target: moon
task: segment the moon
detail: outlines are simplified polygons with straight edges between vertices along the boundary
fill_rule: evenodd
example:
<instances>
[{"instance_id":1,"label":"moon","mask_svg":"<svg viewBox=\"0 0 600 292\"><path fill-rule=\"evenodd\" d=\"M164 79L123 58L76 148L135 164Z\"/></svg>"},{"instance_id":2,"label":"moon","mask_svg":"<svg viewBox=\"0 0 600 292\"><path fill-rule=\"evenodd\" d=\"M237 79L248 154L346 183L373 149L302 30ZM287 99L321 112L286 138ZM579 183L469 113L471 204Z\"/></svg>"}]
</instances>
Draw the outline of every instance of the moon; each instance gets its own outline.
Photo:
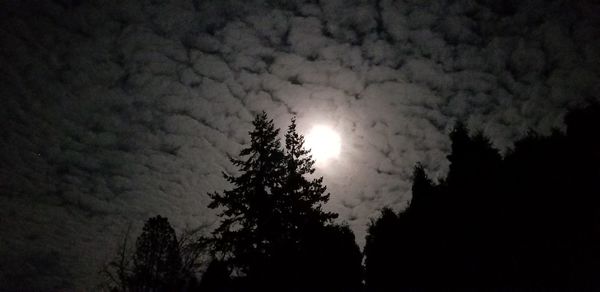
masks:
<instances>
[{"instance_id":1,"label":"moon","mask_svg":"<svg viewBox=\"0 0 600 292\"><path fill-rule=\"evenodd\" d=\"M313 158L317 164L322 166L327 164L332 159L337 159L340 153L341 147L341 140L339 134L330 127L323 125L315 125L308 133L306 137L306 148L310 149Z\"/></svg>"}]
</instances>

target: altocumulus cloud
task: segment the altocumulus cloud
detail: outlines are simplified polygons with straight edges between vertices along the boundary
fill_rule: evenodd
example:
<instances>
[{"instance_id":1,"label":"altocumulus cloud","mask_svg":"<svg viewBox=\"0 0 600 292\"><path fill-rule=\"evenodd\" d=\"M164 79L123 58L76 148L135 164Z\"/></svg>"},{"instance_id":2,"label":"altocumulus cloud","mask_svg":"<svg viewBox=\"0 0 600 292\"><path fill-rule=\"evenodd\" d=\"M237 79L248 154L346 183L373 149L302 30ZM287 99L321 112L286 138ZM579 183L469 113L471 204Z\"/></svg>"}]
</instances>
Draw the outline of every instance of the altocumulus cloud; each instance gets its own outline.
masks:
<instances>
[{"instance_id":1,"label":"altocumulus cloud","mask_svg":"<svg viewBox=\"0 0 600 292\"><path fill-rule=\"evenodd\" d=\"M88 289L98 282L98 270L114 250L116 240L130 222L137 226L146 218L155 214L167 215L178 229L214 225L216 217L207 207L206 192L227 187L219 172L232 170L226 155L237 153L246 142L253 114L265 109L282 128L296 114L302 131L317 123L327 123L339 131L344 143L340 159L320 170L333 196L327 207L351 225L362 244L368 218L385 205L401 210L410 198L410 173L415 162L422 161L435 177L446 172L447 134L455 119L464 119L471 127L484 130L498 147L505 149L529 127L544 132L560 125L566 108L584 103L600 91L600 41L599 6L585 1L361 1L3 1L0 5L0 118L3 128L0 137L0 281L10 289Z\"/></svg>"}]
</instances>

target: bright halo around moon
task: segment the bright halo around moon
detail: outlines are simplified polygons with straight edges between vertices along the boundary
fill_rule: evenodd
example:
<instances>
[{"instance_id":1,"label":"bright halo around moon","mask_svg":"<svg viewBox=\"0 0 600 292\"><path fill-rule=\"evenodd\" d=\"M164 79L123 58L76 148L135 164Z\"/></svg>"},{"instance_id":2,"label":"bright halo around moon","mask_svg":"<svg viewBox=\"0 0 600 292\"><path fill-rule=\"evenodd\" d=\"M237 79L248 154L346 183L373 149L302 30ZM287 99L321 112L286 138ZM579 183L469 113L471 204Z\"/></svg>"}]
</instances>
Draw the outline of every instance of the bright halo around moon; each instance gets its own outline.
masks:
<instances>
[{"instance_id":1,"label":"bright halo around moon","mask_svg":"<svg viewBox=\"0 0 600 292\"><path fill-rule=\"evenodd\" d=\"M316 163L322 165L326 164L330 159L334 159L339 156L341 147L341 140L339 134L329 127L321 125L317 125L312 128L306 137L306 142L305 147L311 150L311 154Z\"/></svg>"}]
</instances>

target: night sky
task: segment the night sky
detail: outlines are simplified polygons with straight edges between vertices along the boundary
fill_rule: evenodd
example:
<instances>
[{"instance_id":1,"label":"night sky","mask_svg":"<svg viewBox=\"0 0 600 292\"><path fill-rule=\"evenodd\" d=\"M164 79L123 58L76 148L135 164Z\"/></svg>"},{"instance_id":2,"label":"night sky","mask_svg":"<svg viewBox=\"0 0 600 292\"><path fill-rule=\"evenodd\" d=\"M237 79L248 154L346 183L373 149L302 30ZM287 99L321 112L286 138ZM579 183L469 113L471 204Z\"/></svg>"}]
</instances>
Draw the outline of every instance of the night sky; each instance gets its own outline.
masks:
<instances>
[{"instance_id":1,"label":"night sky","mask_svg":"<svg viewBox=\"0 0 600 292\"><path fill-rule=\"evenodd\" d=\"M566 110L598 97L600 86L600 5L584 1L396 1L303 1L67 1L28 1L2 0L0 7L0 282L21 283L26 288L92 289L98 282L100 266L113 256L119 239L130 223L137 231L145 219L156 214L166 215L177 230L204 227L208 233L217 222L215 211L207 208L209 192L230 188L220 173L236 170L227 159L246 145L253 115L263 110L283 129L295 114L301 133L321 123L338 131L342 143L340 157L317 169L332 195L326 209L340 213L339 222L348 221L362 247L367 224L385 205L401 211L411 197L410 178L414 164L421 161L433 177L443 176L448 169L449 131L458 118L489 135L495 146L504 151L530 128L548 134L554 126L563 129L562 120Z\"/></svg>"}]
</instances>

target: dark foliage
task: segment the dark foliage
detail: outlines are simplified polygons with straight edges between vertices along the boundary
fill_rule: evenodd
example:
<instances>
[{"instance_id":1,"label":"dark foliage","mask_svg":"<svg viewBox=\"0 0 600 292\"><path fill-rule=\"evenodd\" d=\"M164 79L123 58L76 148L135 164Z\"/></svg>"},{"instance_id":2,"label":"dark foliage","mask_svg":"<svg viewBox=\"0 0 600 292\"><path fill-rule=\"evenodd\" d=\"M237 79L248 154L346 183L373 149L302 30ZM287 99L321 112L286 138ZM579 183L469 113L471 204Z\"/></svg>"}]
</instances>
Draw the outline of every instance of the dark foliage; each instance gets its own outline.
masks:
<instances>
[{"instance_id":1,"label":"dark foliage","mask_svg":"<svg viewBox=\"0 0 600 292\"><path fill-rule=\"evenodd\" d=\"M232 289L232 285L230 277L230 272L227 266L223 261L217 259L213 259L204 273L201 281L199 286L199 290L209 292L224 291L228 291Z\"/></svg>"},{"instance_id":2,"label":"dark foliage","mask_svg":"<svg viewBox=\"0 0 600 292\"><path fill-rule=\"evenodd\" d=\"M138 238L136 242L136 249L133 259L133 272L131 277L132 285L134 291L173 291L178 289L181 284L180 271L182 264L178 243L175 232L165 217L157 216L147 220L142 233Z\"/></svg>"},{"instance_id":3,"label":"dark foliage","mask_svg":"<svg viewBox=\"0 0 600 292\"><path fill-rule=\"evenodd\" d=\"M129 243L130 228L129 227L118 248L117 255L102 271L106 281L102 288L114 291L185 291L196 289L198 285L195 274L200 264L201 259L208 249L208 242L206 238L197 235L197 231L186 232L178 239L167 218L158 216L147 219L142 232L135 242L135 246L131 247Z\"/></svg>"},{"instance_id":4,"label":"dark foliage","mask_svg":"<svg viewBox=\"0 0 600 292\"><path fill-rule=\"evenodd\" d=\"M297 133L294 118L285 135L285 146L280 143L278 130L264 112L254 119L250 145L239 153L240 159L230 159L239 173L224 175L233 188L222 193L212 193L210 208L219 208L222 221L210 240L184 235L178 240L167 219L159 216L149 219L136 243L135 253L130 257L127 252L128 235L124 238L120 251L107 273L117 291L342 291L487 290L547 290L594 291L600 289L600 169L600 106L593 105L584 109L572 111L566 116L567 131L543 137L532 131L502 157L482 132L471 134L460 121L450 134L451 146L449 175L435 183L421 164L416 165L413 172L412 199L407 209L399 213L386 209L369 225L364 252L366 265L363 271L361 253L348 226L331 223L337 214L323 211L321 206L329 200L322 178L311 178L314 172L314 161L304 146L304 137ZM194 280L194 270L210 244L213 258L199 283Z\"/></svg>"},{"instance_id":5,"label":"dark foliage","mask_svg":"<svg viewBox=\"0 0 600 292\"><path fill-rule=\"evenodd\" d=\"M570 112L566 118L567 130L565 135L557 131L545 138L532 132L516 143L514 148L503 159L483 134L470 135L462 123L458 123L450 135L452 145L448 177L437 184L430 180L422 166L415 167L413 181L413 198L409 207L400 214L387 209L369 227L365 249L366 277L367 288L371 290L392 290L418 288L451 288L479 290L483 288L514 289L600 290L600 209L600 110L596 104L587 108Z\"/></svg>"},{"instance_id":6,"label":"dark foliage","mask_svg":"<svg viewBox=\"0 0 600 292\"><path fill-rule=\"evenodd\" d=\"M362 285L362 255L359 248L356 243L354 235L348 226L344 225L329 225L325 226L315 226L305 235L301 249L298 274L299 278L295 290L300 291L359 291Z\"/></svg>"}]
</instances>

